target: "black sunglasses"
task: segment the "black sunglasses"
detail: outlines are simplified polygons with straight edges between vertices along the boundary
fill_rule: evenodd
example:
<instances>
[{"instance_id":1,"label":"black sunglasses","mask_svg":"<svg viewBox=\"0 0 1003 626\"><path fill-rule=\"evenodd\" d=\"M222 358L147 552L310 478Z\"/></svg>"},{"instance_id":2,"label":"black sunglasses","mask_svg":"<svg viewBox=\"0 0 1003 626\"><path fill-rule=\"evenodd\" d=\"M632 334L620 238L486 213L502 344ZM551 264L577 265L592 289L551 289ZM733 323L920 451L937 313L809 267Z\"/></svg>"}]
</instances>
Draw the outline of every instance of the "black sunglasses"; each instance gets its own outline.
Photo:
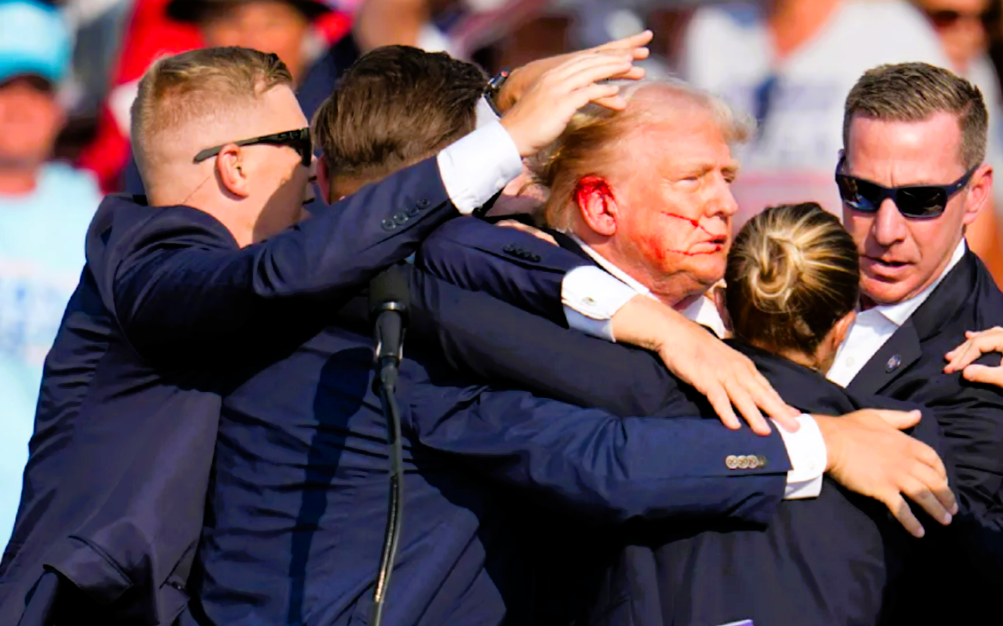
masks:
<instances>
[{"instance_id":1,"label":"black sunglasses","mask_svg":"<svg viewBox=\"0 0 1003 626\"><path fill-rule=\"evenodd\" d=\"M838 162L835 178L843 202L854 211L871 214L876 213L885 199L891 199L902 215L909 218L935 218L943 213L950 198L967 185L978 166L974 167L953 183L946 185L922 185L888 188L866 180L840 173L845 161L845 157Z\"/></svg>"},{"instance_id":2,"label":"black sunglasses","mask_svg":"<svg viewBox=\"0 0 1003 626\"><path fill-rule=\"evenodd\" d=\"M924 11L929 19L936 26L942 28L951 27L963 19L968 19L980 21L984 25L990 24L998 17L997 12L991 9L981 12L965 12L947 9L948 10L928 10Z\"/></svg>"},{"instance_id":3,"label":"black sunglasses","mask_svg":"<svg viewBox=\"0 0 1003 626\"><path fill-rule=\"evenodd\" d=\"M226 145L246 146L263 144L290 147L296 150L300 156L305 167L310 167L313 155L312 143L309 127L296 130L288 131L232 142L203 150L195 156L194 162L199 163L205 160L218 155Z\"/></svg>"}]
</instances>

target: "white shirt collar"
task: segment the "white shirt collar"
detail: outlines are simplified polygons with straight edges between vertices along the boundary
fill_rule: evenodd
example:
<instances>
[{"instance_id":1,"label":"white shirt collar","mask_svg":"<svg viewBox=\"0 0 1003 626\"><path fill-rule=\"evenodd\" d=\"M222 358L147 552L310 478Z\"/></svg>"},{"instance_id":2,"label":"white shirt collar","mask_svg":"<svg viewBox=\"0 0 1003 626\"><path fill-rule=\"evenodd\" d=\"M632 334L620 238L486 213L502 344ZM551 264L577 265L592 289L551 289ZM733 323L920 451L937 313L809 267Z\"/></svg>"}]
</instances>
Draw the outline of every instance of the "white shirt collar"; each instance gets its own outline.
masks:
<instances>
[{"instance_id":1,"label":"white shirt collar","mask_svg":"<svg viewBox=\"0 0 1003 626\"><path fill-rule=\"evenodd\" d=\"M572 233L568 233L569 237L579 245L585 253L589 256L601 267L609 273L629 286L639 293L651 297L655 297L651 293L650 289L616 266L585 243L576 235Z\"/></svg>"},{"instance_id":2,"label":"white shirt collar","mask_svg":"<svg viewBox=\"0 0 1003 626\"><path fill-rule=\"evenodd\" d=\"M712 329L719 338L725 337L726 331L724 323L716 307L710 299L702 295L680 313L690 320ZM610 274L623 282L638 293L653 299L657 299L647 287L622 270L589 246L573 233L567 235L580 246L584 252L602 268Z\"/></svg>"},{"instance_id":3,"label":"white shirt collar","mask_svg":"<svg viewBox=\"0 0 1003 626\"><path fill-rule=\"evenodd\" d=\"M933 283L914 297L895 304L875 306L872 310L879 312L887 319L898 327L902 326L917 309L924 303L935 288L941 283L944 278L963 258L966 250L965 238L962 238L953 253L949 263Z\"/></svg>"}]
</instances>

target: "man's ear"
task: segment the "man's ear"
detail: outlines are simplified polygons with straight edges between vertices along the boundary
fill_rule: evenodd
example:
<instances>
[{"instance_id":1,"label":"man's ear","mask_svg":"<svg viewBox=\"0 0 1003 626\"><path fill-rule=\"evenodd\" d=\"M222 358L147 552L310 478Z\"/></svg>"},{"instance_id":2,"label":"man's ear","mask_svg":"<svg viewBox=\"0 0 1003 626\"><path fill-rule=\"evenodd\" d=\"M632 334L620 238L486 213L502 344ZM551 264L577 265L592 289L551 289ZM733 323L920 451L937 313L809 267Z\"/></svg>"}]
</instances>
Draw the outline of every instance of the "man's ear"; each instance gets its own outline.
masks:
<instances>
[{"instance_id":1,"label":"man's ear","mask_svg":"<svg viewBox=\"0 0 1003 626\"><path fill-rule=\"evenodd\" d=\"M591 230L600 235L609 237L615 234L619 209L611 188L604 178L596 176L587 176L580 179L575 189L573 197L584 222Z\"/></svg>"},{"instance_id":2,"label":"man's ear","mask_svg":"<svg viewBox=\"0 0 1003 626\"><path fill-rule=\"evenodd\" d=\"M965 214L962 222L967 225L975 221L980 211L989 209L993 185L993 168L987 164L982 164L973 175L967 191L968 196L965 205Z\"/></svg>"},{"instance_id":3,"label":"man's ear","mask_svg":"<svg viewBox=\"0 0 1003 626\"><path fill-rule=\"evenodd\" d=\"M320 193L326 204L333 204L336 199L332 199L330 173L325 159L322 157L316 160L316 185L318 186Z\"/></svg>"},{"instance_id":4,"label":"man's ear","mask_svg":"<svg viewBox=\"0 0 1003 626\"><path fill-rule=\"evenodd\" d=\"M250 194L250 184L249 173L245 171L246 167L243 162L243 153L239 147L233 144L228 144L222 148L215 161L215 167L221 184L228 193L240 198L247 198Z\"/></svg>"}]
</instances>

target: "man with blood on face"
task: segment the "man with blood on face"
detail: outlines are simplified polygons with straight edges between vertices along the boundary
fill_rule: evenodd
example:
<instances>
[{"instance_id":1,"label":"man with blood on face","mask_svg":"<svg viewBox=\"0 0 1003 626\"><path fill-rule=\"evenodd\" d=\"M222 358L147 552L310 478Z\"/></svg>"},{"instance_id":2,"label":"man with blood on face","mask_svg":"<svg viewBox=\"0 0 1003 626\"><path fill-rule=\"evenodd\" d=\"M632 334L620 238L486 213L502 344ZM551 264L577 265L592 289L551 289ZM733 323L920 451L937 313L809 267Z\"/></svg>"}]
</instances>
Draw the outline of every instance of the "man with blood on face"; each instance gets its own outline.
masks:
<instances>
[{"instance_id":1,"label":"man with blood on face","mask_svg":"<svg viewBox=\"0 0 1003 626\"><path fill-rule=\"evenodd\" d=\"M616 117L592 110L583 112L577 128L569 128L559 149L549 156L540 176L552 191L546 207L547 224L572 236L601 266L642 291L646 291L696 321L723 330L716 312L701 297L723 277L732 235L732 219L738 208L730 187L739 169L730 146L749 137L753 126L712 97L675 81L642 84L627 94L631 107Z\"/></svg>"}]
</instances>

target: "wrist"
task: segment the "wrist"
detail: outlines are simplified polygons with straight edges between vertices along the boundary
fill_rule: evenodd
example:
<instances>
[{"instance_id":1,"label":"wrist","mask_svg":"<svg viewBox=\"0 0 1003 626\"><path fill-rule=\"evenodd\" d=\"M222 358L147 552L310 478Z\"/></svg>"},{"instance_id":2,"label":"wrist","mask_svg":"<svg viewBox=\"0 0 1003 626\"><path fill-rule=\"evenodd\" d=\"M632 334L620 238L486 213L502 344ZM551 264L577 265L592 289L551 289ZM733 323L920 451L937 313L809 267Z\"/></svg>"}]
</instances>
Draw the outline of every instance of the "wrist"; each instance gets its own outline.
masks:
<instances>
[{"instance_id":1,"label":"wrist","mask_svg":"<svg viewBox=\"0 0 1003 626\"><path fill-rule=\"evenodd\" d=\"M643 295L639 294L627 301L610 319L612 334L616 342L629 344L660 353L670 344L669 338L673 335L672 325L678 321L671 314L676 313L666 306Z\"/></svg>"},{"instance_id":2,"label":"wrist","mask_svg":"<svg viewBox=\"0 0 1003 626\"><path fill-rule=\"evenodd\" d=\"M518 99L517 89L519 69L511 71L503 70L490 79L485 89L485 97L496 114L501 117L514 106Z\"/></svg>"},{"instance_id":3,"label":"wrist","mask_svg":"<svg viewBox=\"0 0 1003 626\"><path fill-rule=\"evenodd\" d=\"M838 429L836 422L836 418L830 416L818 415L812 415L818 427L825 445L826 453L826 473L830 472L834 467L838 449L836 433Z\"/></svg>"}]
</instances>

